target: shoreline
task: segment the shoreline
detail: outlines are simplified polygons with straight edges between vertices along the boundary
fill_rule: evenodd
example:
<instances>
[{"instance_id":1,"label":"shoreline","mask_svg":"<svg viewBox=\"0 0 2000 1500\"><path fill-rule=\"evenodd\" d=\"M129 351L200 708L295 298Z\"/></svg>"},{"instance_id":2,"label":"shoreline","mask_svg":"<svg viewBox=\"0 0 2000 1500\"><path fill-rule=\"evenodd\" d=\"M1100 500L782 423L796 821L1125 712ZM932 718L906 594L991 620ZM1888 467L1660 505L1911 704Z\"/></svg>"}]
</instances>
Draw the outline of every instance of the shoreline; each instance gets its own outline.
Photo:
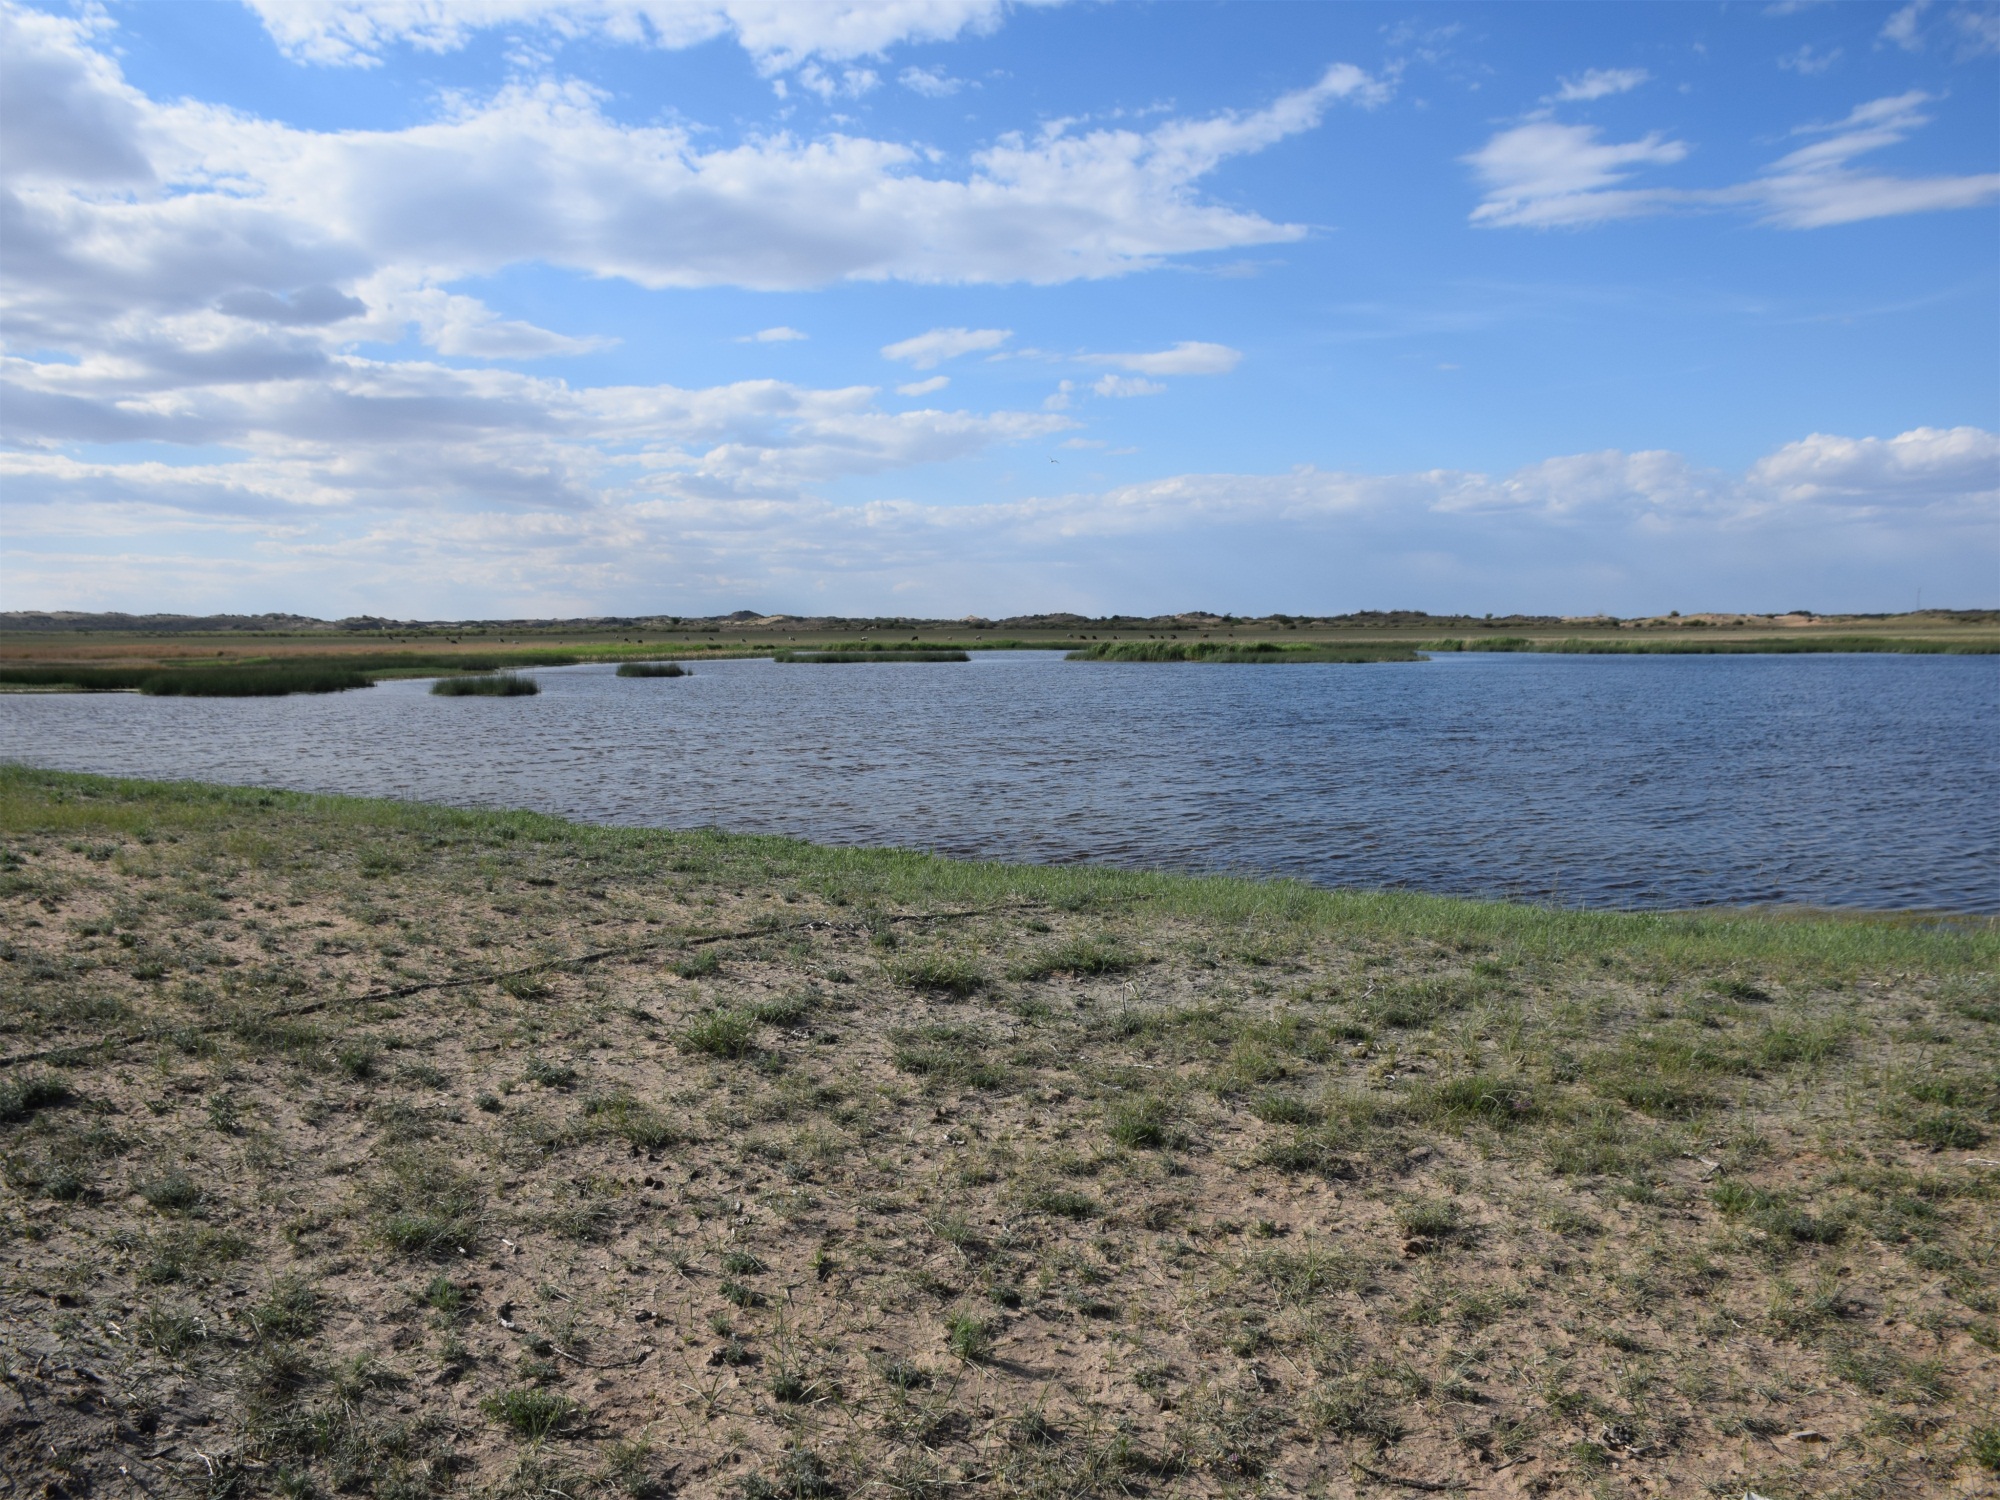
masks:
<instances>
[{"instance_id":1,"label":"shoreline","mask_svg":"<svg viewBox=\"0 0 2000 1500\"><path fill-rule=\"evenodd\" d=\"M791 834L736 831L709 824L685 826L600 822L524 807L485 806L282 787L257 783L114 776L0 758L0 791L11 776L72 778L156 792L238 793L256 797L271 796L482 817L542 820L559 827L645 835L714 837L724 840L771 841L803 851L926 861L1003 872L1040 872L1197 883L1221 882L1248 888L1315 893L1337 902L1429 902L1451 907L1491 908L1589 917L1742 920L1763 923L1828 921L1977 930L1983 926L2000 935L2000 908L1834 906L1801 902L1714 903L1691 906L1580 906L1478 893L1426 891L1408 887L1337 886L1287 874L1116 864L1089 860L1053 863L954 854L895 844L827 843Z\"/></svg>"}]
</instances>

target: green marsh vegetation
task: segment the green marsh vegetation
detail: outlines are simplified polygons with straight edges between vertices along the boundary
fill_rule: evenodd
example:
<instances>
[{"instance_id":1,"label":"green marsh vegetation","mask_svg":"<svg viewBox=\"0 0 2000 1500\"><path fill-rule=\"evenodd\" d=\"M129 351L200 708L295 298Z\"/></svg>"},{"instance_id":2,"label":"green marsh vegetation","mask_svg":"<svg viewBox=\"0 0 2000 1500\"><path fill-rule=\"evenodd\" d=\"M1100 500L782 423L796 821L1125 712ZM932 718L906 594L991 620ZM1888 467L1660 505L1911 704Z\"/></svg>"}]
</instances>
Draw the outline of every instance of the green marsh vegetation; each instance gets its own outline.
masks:
<instances>
[{"instance_id":1,"label":"green marsh vegetation","mask_svg":"<svg viewBox=\"0 0 2000 1500\"><path fill-rule=\"evenodd\" d=\"M1214 641L1130 640L1101 642L1069 652L1066 660L1125 662L1187 662L1243 664L1411 662L1422 660L1411 644L1394 642L1345 644Z\"/></svg>"},{"instance_id":2,"label":"green marsh vegetation","mask_svg":"<svg viewBox=\"0 0 2000 1500\"><path fill-rule=\"evenodd\" d=\"M619 665L616 670L616 676L631 678L673 678L689 675L685 668L675 662L626 662Z\"/></svg>"},{"instance_id":3,"label":"green marsh vegetation","mask_svg":"<svg viewBox=\"0 0 2000 1500\"><path fill-rule=\"evenodd\" d=\"M1899 654L1966 654L1987 655L2000 653L2000 642L1831 634L1825 635L1713 639L1685 636L1669 639L1604 639L1571 637L1551 640L1512 636L1479 639L1449 638L1423 643L1420 649L1429 652L1534 652L1560 654L1818 654L1830 653Z\"/></svg>"},{"instance_id":4,"label":"green marsh vegetation","mask_svg":"<svg viewBox=\"0 0 2000 1500\"><path fill-rule=\"evenodd\" d=\"M135 691L154 696L244 697L336 692L368 687L380 679L434 675L442 668L461 673L485 673L516 666L573 664L582 658L570 653L532 650L478 655L452 652L350 652L317 656L301 654L267 658L240 658L143 666L71 664L0 664L0 687L64 689L82 691Z\"/></svg>"},{"instance_id":5,"label":"green marsh vegetation","mask_svg":"<svg viewBox=\"0 0 2000 1500\"><path fill-rule=\"evenodd\" d=\"M538 695L542 689L535 677L509 672L484 675L447 677L437 680L429 690L433 695L454 697L471 696L487 696L506 697Z\"/></svg>"},{"instance_id":6,"label":"green marsh vegetation","mask_svg":"<svg viewBox=\"0 0 2000 1500\"><path fill-rule=\"evenodd\" d=\"M4 1449L17 1482L114 1492L122 1465L167 1493L418 1495L864 1492L1174 1496L1341 1493L1364 1471L1474 1492L1512 1483L1544 1495L1972 1493L1991 1483L2000 1342L2000 934L1991 920L1798 912L1590 913L1083 868L1034 868L241 789L123 782L0 767L0 1244L16 1293L4 1339L12 1390L43 1419Z\"/></svg>"},{"instance_id":7,"label":"green marsh vegetation","mask_svg":"<svg viewBox=\"0 0 2000 1500\"><path fill-rule=\"evenodd\" d=\"M774 654L774 660L784 663L805 664L942 663L968 662L970 658L966 650L953 648L938 649L881 649L807 652L781 651Z\"/></svg>"},{"instance_id":8,"label":"green marsh vegetation","mask_svg":"<svg viewBox=\"0 0 2000 1500\"><path fill-rule=\"evenodd\" d=\"M98 667L0 667L0 684L22 687L64 688L85 691L134 691L153 696L195 696L240 697L336 692L371 686L374 679L363 672L344 667L285 664L265 666L208 666L178 669Z\"/></svg>"}]
</instances>

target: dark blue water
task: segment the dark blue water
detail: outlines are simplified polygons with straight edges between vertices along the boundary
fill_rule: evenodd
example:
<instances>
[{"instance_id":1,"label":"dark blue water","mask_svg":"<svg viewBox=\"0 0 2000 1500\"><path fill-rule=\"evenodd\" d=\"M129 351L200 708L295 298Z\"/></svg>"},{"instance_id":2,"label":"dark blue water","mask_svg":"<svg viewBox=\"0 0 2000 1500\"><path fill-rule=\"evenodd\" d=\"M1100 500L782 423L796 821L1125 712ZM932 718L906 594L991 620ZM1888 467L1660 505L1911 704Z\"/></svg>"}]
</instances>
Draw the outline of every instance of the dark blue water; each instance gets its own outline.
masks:
<instances>
[{"instance_id":1,"label":"dark blue water","mask_svg":"<svg viewBox=\"0 0 2000 1500\"><path fill-rule=\"evenodd\" d=\"M1064 663L1055 653L982 654L966 665L783 666L766 661L700 663L691 679L619 680L608 666L543 671L535 699L432 698L422 681L322 697L234 700L38 694L0 696L0 758L70 769L344 792L485 807L528 807L587 821L785 833L827 843L893 845L1004 859L1295 875L1326 885L1408 888L1623 908L1770 902L1994 912L2000 903L2000 658L1881 656L1691 657L1448 656L1423 664L1248 667Z\"/></svg>"}]
</instances>

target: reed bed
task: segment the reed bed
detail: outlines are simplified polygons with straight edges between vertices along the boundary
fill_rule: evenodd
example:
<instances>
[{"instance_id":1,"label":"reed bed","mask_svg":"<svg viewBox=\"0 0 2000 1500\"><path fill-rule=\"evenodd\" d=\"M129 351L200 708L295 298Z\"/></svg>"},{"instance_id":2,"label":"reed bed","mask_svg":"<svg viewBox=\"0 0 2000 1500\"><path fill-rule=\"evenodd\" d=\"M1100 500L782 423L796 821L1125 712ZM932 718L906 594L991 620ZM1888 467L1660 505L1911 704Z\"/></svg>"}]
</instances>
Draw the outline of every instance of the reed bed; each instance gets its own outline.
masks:
<instances>
[{"instance_id":1,"label":"reed bed","mask_svg":"<svg viewBox=\"0 0 2000 1500\"><path fill-rule=\"evenodd\" d=\"M616 676L630 678L674 678L690 675L682 666L674 662L628 662L618 665Z\"/></svg>"},{"instance_id":2,"label":"reed bed","mask_svg":"<svg viewBox=\"0 0 2000 1500\"><path fill-rule=\"evenodd\" d=\"M2000 653L2000 642L1948 641L1875 636L1849 635L1810 637L1769 637L1708 640L1697 638L1610 640L1579 638L1535 641L1524 637L1497 637L1486 639L1449 638L1421 644L1424 652L1521 652L1604 655L1641 654L1686 655L1727 654L1953 654L1986 655Z\"/></svg>"},{"instance_id":3,"label":"reed bed","mask_svg":"<svg viewBox=\"0 0 2000 1500\"><path fill-rule=\"evenodd\" d=\"M775 661L791 664L966 663L971 659L966 651L954 649L919 649L907 650L887 649L857 651L818 651L814 652L780 651L773 656Z\"/></svg>"},{"instance_id":4,"label":"reed bed","mask_svg":"<svg viewBox=\"0 0 2000 1500\"><path fill-rule=\"evenodd\" d=\"M88 691L135 691L151 696L255 697L344 691L372 686L372 678L363 672L342 667L285 665L205 666L180 669L62 666L0 668L0 684Z\"/></svg>"},{"instance_id":5,"label":"reed bed","mask_svg":"<svg viewBox=\"0 0 2000 1500\"><path fill-rule=\"evenodd\" d=\"M1270 642L1162 641L1111 641L1071 651L1065 659L1075 661L1170 663L1270 664L1413 662L1422 660L1414 644L1393 642L1326 645L1316 643L1295 645Z\"/></svg>"},{"instance_id":6,"label":"reed bed","mask_svg":"<svg viewBox=\"0 0 2000 1500\"><path fill-rule=\"evenodd\" d=\"M509 672L489 675L448 677L435 681L430 690L435 696L485 696L508 697L538 695L542 689L534 677Z\"/></svg>"}]
</instances>

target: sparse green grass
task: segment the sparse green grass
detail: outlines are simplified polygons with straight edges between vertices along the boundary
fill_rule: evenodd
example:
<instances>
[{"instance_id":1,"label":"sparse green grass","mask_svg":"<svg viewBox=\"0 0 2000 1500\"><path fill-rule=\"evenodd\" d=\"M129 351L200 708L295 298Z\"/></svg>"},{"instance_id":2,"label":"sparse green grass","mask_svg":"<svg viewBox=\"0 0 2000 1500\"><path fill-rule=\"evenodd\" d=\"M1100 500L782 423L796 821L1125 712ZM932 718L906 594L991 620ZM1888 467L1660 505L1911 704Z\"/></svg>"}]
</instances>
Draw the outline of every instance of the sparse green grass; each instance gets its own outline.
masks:
<instances>
[{"instance_id":1,"label":"sparse green grass","mask_svg":"<svg viewBox=\"0 0 2000 1500\"><path fill-rule=\"evenodd\" d=\"M198 1207L204 1200L204 1192L185 1171L174 1169L136 1185L136 1192L152 1207L164 1213L187 1213Z\"/></svg>"},{"instance_id":2,"label":"sparse green grass","mask_svg":"<svg viewBox=\"0 0 2000 1500\"><path fill-rule=\"evenodd\" d=\"M1973 1482L1993 1407L2000 1175L1983 1162L2000 1122L2000 946L1992 922L1766 913L1583 913L1087 869L1037 869L236 789L149 786L0 768L0 1056L0 1131L0 1229L25 1347L62 1349L117 1379L99 1396L133 1432L145 1409L198 1411L224 1483L282 1494L606 1494L669 1481L769 1494L792 1482L891 1493L1222 1496L1395 1474L1584 1495L1640 1474L1692 1494L1753 1451L1761 1493L1871 1497ZM60 1478L43 1445L101 1468L121 1442L70 1405L60 1366L17 1359L8 1369L44 1420L21 1462L36 1485ZM978 971L977 988L908 982L928 957ZM1834 1473L1788 1432L1839 1433ZM382 962L436 988L385 997Z\"/></svg>"},{"instance_id":3,"label":"sparse green grass","mask_svg":"<svg viewBox=\"0 0 2000 1500\"><path fill-rule=\"evenodd\" d=\"M68 1102L73 1097L70 1085L61 1078L38 1072L25 1072L19 1076L0 1079L0 1124L11 1124L25 1119L39 1110Z\"/></svg>"},{"instance_id":4,"label":"sparse green grass","mask_svg":"<svg viewBox=\"0 0 2000 1500\"><path fill-rule=\"evenodd\" d=\"M680 1124L656 1108L623 1095L591 1098L585 1102L585 1115L597 1128L623 1139L643 1151L657 1152L678 1144L685 1139L685 1130Z\"/></svg>"},{"instance_id":5,"label":"sparse green grass","mask_svg":"<svg viewBox=\"0 0 2000 1500\"><path fill-rule=\"evenodd\" d=\"M993 1342L993 1326L990 1320L970 1311L960 1311L953 1314L946 1323L946 1341L952 1355L970 1364L984 1359L991 1353Z\"/></svg>"}]
</instances>

